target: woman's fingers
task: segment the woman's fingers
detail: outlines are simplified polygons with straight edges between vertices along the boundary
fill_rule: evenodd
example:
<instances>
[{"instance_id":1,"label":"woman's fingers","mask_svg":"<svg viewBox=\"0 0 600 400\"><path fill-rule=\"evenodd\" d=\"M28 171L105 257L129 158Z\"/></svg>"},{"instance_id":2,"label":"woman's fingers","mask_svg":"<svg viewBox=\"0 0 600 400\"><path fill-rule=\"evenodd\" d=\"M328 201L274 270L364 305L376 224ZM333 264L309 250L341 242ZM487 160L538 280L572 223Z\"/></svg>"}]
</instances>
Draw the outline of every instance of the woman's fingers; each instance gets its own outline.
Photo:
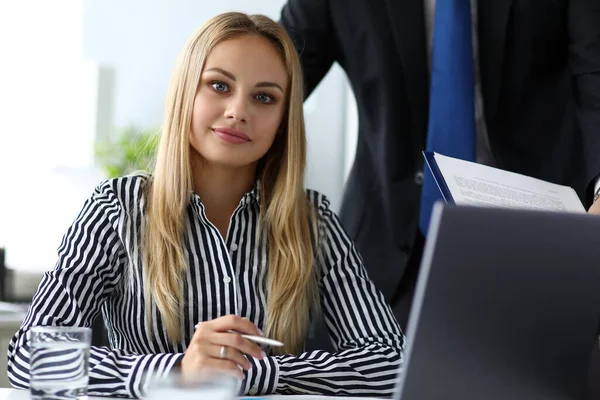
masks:
<instances>
[{"instance_id":1,"label":"woman's fingers","mask_svg":"<svg viewBox=\"0 0 600 400\"><path fill-rule=\"evenodd\" d=\"M243 337L239 334L234 332L233 333L227 332L217 332L210 336L209 342L216 345L223 346L234 349L243 354L247 354L253 357L260 359L264 358L265 354L257 344Z\"/></svg>"},{"instance_id":2,"label":"woman's fingers","mask_svg":"<svg viewBox=\"0 0 600 400\"><path fill-rule=\"evenodd\" d=\"M251 368L251 364L244 354L235 348L224 345L216 345L211 347L210 356L217 359L224 360L228 360L234 363L239 366L244 370L248 370Z\"/></svg>"},{"instance_id":3,"label":"woman's fingers","mask_svg":"<svg viewBox=\"0 0 600 400\"><path fill-rule=\"evenodd\" d=\"M182 368L185 372L200 372L205 371L226 373L240 379L244 379L244 370L249 370L252 366L246 355L261 359L266 356L260 347L255 343L241 336L243 333L255 335L263 335L258 328L248 320L234 315L228 315L198 324L181 364Z\"/></svg>"},{"instance_id":4,"label":"woman's fingers","mask_svg":"<svg viewBox=\"0 0 600 400\"><path fill-rule=\"evenodd\" d=\"M249 361L236 349L221 345L217 345L204 341L190 346L185 352L181 363L181 367L184 374L201 374L226 373L239 379L244 379L244 369L250 369Z\"/></svg>"},{"instance_id":5,"label":"woman's fingers","mask_svg":"<svg viewBox=\"0 0 600 400\"><path fill-rule=\"evenodd\" d=\"M212 344L230 347L237 349L241 353L250 355L261 360L265 355L259 345L247 339L243 338L240 334L245 333L254 335L261 334L259 329L252 323L248 320L234 315L228 315L209 321L203 322L198 324L192 340L203 341L207 341ZM212 352L211 356L216 357Z\"/></svg>"},{"instance_id":6,"label":"woman's fingers","mask_svg":"<svg viewBox=\"0 0 600 400\"><path fill-rule=\"evenodd\" d=\"M247 319L231 314L203 323L203 324L210 323L213 330L222 332L230 330L233 330L240 333L244 333L254 335L261 335L262 337L262 332L251 322Z\"/></svg>"},{"instance_id":7,"label":"woman's fingers","mask_svg":"<svg viewBox=\"0 0 600 400\"><path fill-rule=\"evenodd\" d=\"M242 369L234 362L230 360L217 358L209 358L204 365L204 369L208 370L212 373L223 373L231 376L240 380L244 379L244 374Z\"/></svg>"}]
</instances>

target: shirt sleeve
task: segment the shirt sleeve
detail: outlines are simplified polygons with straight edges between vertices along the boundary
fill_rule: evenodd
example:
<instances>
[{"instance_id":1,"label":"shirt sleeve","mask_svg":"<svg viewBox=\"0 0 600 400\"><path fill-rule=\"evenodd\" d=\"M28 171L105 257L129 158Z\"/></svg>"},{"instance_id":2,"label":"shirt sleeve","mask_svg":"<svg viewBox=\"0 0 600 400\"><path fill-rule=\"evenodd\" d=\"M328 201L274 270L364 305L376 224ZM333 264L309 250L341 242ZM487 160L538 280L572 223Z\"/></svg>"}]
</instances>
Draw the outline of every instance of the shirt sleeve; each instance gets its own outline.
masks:
<instances>
[{"instance_id":1,"label":"shirt sleeve","mask_svg":"<svg viewBox=\"0 0 600 400\"><path fill-rule=\"evenodd\" d=\"M329 209L327 200L323 198L318 202L323 232L323 266L322 277L319 283L323 315L336 350L335 354L322 351L307 352L298 356L290 355L267 357L263 360L251 359L253 367L248 373L242 392L253 395L273 393L292 394L291 393L364 396L389 396L393 394L403 357L404 336L388 304L368 277L356 248L343 229L337 216Z\"/></svg>"},{"instance_id":2,"label":"shirt sleeve","mask_svg":"<svg viewBox=\"0 0 600 400\"><path fill-rule=\"evenodd\" d=\"M8 353L8 376L12 385L18 388L29 388L30 349L28 342L28 332L32 326L78 326L91 327L103 304L115 289L120 281L127 258L118 230L121 208L112 186L116 184L114 180L105 182L97 187L93 195L87 201L63 238L58 250L58 261L53 271L45 273L22 325L9 344ZM90 353L90 366L88 395L140 397L151 379L162 377L182 358L182 354L149 354L145 355L131 354L116 349L92 346Z\"/></svg>"},{"instance_id":3,"label":"shirt sleeve","mask_svg":"<svg viewBox=\"0 0 600 400\"><path fill-rule=\"evenodd\" d=\"M282 9L280 23L286 30L292 40L299 55L305 84L305 99L309 96L329 71L337 57L337 45L334 40L331 31L331 25L329 1L321 0L288 0Z\"/></svg>"}]
</instances>

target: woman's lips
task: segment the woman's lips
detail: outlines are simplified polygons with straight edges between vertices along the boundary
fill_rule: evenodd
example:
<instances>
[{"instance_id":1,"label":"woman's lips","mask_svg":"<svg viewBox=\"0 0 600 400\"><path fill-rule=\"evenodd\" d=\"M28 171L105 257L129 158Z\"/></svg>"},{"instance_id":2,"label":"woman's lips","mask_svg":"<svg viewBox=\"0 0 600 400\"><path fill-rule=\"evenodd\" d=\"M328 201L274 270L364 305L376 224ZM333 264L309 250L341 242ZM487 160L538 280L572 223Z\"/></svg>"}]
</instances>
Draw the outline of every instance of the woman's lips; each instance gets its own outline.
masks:
<instances>
[{"instance_id":1,"label":"woman's lips","mask_svg":"<svg viewBox=\"0 0 600 400\"><path fill-rule=\"evenodd\" d=\"M250 139L244 132L230 128L213 128L213 132L220 138L225 141L229 143L235 144L239 144L246 143L250 141Z\"/></svg>"}]
</instances>

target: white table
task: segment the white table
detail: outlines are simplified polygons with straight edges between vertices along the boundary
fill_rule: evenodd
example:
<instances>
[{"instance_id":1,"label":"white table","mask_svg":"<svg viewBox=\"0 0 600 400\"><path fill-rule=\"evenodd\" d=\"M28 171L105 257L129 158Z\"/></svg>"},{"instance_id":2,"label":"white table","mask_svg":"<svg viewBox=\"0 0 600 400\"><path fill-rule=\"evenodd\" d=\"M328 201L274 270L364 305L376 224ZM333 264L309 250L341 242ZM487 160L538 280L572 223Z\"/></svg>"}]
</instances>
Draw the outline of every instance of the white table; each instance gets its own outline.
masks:
<instances>
[{"instance_id":1,"label":"white table","mask_svg":"<svg viewBox=\"0 0 600 400\"><path fill-rule=\"evenodd\" d=\"M382 400L377 398L353 397L343 397L321 396L309 396L293 395L289 396L281 395L277 395L273 396L254 396L248 398L263 398L268 399L291 400L335 400L339 399L350 400ZM0 400L30 400L29 391L23 390L0 388ZM102 397L97 397L91 396L88 400L106 400L112 398Z\"/></svg>"}]
</instances>

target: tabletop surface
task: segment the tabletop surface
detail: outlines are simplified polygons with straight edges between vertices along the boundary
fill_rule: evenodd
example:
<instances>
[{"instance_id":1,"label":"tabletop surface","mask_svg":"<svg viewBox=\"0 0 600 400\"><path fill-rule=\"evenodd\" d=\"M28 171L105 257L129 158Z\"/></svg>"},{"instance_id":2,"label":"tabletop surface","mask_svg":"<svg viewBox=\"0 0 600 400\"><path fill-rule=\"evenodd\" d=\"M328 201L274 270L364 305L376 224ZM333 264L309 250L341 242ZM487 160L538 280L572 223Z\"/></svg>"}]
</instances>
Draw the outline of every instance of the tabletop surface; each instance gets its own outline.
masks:
<instances>
[{"instance_id":1,"label":"tabletop surface","mask_svg":"<svg viewBox=\"0 0 600 400\"><path fill-rule=\"evenodd\" d=\"M345 400L380 400L382 399L359 397L340 397L324 396L302 395L275 395L273 396L261 396L243 397L240 399L273 399L296 400L331 400L341 398ZM25 390L21 390L4 388L0 388L0 400L30 400L29 391ZM88 400L106 400L112 398L106 397L100 397L90 396Z\"/></svg>"}]
</instances>

